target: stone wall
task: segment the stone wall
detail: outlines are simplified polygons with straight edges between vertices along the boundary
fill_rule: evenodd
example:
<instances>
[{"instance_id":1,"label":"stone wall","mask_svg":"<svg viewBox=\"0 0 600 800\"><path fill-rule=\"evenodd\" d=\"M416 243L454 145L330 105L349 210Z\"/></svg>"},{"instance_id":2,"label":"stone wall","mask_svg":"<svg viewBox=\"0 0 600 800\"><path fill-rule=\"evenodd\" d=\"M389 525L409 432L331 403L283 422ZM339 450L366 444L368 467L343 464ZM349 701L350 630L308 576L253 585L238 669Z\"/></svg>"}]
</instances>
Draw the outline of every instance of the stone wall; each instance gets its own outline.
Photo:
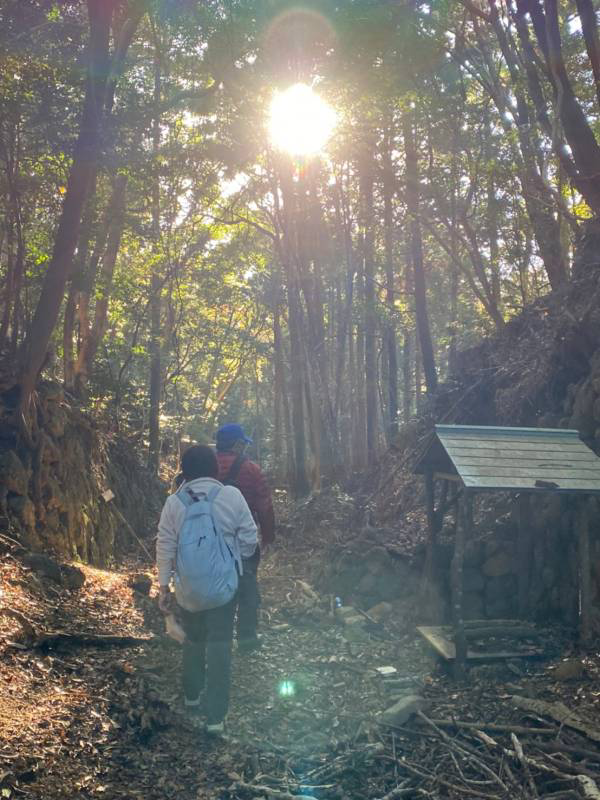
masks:
<instances>
[{"instance_id":1,"label":"stone wall","mask_svg":"<svg viewBox=\"0 0 600 800\"><path fill-rule=\"evenodd\" d=\"M55 553L65 559L78 559L98 565L109 565L118 553L137 546L120 514L124 517L142 539L153 536L161 503L164 498L164 488L138 462L132 448L116 436L105 433L80 408L68 406L60 385L44 381L36 394L37 431L33 450L23 444L14 425L14 399L6 396L0 408L0 520L3 530L29 549ZM107 502L101 497L109 489L115 497Z\"/></svg>"},{"instance_id":2,"label":"stone wall","mask_svg":"<svg viewBox=\"0 0 600 800\"><path fill-rule=\"evenodd\" d=\"M424 546L409 555L401 551L394 542L394 529L365 529L346 539L342 549L337 544L316 568L313 578L320 591L339 596L344 604L357 606L365 610L383 601L392 603L396 612L417 623L441 623L450 621L450 570L454 538L448 516L448 527L443 530L439 541L435 584L425 586L422 579L424 564ZM464 570L464 612L467 619L500 619L518 617L518 503L510 496L484 495L476 502L474 539L467 543ZM546 495L533 497L531 501L532 553L529 569L529 600L532 619L575 626L578 616L578 563L575 500ZM600 633L600 503L593 499L589 504L591 569L595 627Z\"/></svg>"},{"instance_id":3,"label":"stone wall","mask_svg":"<svg viewBox=\"0 0 600 800\"><path fill-rule=\"evenodd\" d=\"M567 498L541 496L532 498L531 507L533 550L529 570L529 601L532 618L540 621L555 620L568 625L576 623L578 615L578 561L575 501ZM518 531L516 502L505 501L504 508L508 510L493 528L488 535L469 543L466 553L464 580L464 605L466 618L510 618L518 615L518 574L521 567L518 557ZM589 507L592 591L595 602L600 598L600 505L592 500ZM448 545L448 555L444 570L444 580L446 592L449 579L449 557L452 546Z\"/></svg>"}]
</instances>

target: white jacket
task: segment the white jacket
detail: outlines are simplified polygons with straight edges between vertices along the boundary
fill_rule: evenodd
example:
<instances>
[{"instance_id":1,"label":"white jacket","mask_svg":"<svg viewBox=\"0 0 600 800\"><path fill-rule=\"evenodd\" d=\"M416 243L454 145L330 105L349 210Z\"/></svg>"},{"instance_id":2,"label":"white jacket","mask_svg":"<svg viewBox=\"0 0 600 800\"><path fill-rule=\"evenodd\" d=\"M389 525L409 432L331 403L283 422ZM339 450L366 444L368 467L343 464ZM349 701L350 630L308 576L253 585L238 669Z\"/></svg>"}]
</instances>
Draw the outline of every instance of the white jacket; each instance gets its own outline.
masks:
<instances>
[{"instance_id":1,"label":"white jacket","mask_svg":"<svg viewBox=\"0 0 600 800\"><path fill-rule=\"evenodd\" d=\"M190 488L197 495L208 494L214 486L223 486L213 502L213 514L227 543L236 557L248 558L254 554L258 541L256 524L242 493L235 486L224 486L217 480L210 478L201 478L182 484L178 492ZM174 572L179 533L183 523L186 509L176 493L168 497L163 508L158 526L157 549L157 567L160 586L167 586ZM180 597L176 590L177 601L184 608L194 611L185 597Z\"/></svg>"}]
</instances>

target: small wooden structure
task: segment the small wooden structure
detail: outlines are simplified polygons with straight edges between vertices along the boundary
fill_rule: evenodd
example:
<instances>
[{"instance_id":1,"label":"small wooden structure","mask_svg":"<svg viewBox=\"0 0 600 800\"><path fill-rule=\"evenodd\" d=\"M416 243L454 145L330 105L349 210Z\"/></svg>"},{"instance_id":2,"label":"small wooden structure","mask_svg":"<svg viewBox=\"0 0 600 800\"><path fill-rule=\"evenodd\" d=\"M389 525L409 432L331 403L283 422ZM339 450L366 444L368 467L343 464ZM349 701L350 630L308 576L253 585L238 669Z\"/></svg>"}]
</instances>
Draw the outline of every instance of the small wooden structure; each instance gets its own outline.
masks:
<instances>
[{"instance_id":1,"label":"small wooden structure","mask_svg":"<svg viewBox=\"0 0 600 800\"><path fill-rule=\"evenodd\" d=\"M545 652L540 643L546 632L538 629L535 625L521 621L495 620L466 620L464 624L467 643L466 660L471 661L488 661L539 657ZM454 661L456 657L456 650L453 638L452 626L418 626L417 630L437 654L447 661ZM469 646L473 639L479 639L486 638L486 645L484 649ZM507 639L511 642L508 648L503 642ZM487 643L487 637L491 637L493 645Z\"/></svg>"},{"instance_id":2,"label":"small wooden structure","mask_svg":"<svg viewBox=\"0 0 600 800\"><path fill-rule=\"evenodd\" d=\"M466 538L471 534L473 525L473 498L476 493L495 491L510 492L517 494L519 504L518 575L518 597L519 617L529 617L529 581L533 546L530 521L530 498L532 494L548 493L581 496L577 515L580 597L580 635L586 641L590 634L590 585L589 536L585 500L590 495L600 495L600 458L580 440L578 432L574 430L451 425L436 425L433 435L415 467L415 473L424 474L429 528L426 575L432 577L437 535L442 527L444 514L454 505L458 505L455 545L451 568L452 610L455 652L455 669L457 677L463 677L467 655L467 639L463 614L463 565ZM436 509L436 485L441 481L441 491Z\"/></svg>"}]
</instances>

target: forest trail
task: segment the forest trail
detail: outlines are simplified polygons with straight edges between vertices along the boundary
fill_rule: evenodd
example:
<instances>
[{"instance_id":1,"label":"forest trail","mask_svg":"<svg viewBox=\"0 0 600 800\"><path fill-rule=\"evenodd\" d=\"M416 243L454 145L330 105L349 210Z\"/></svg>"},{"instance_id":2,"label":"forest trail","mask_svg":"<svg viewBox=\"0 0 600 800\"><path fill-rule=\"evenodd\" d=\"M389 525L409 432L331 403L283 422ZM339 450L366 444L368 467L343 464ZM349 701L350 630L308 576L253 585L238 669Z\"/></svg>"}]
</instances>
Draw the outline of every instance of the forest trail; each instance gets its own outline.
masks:
<instances>
[{"instance_id":1,"label":"forest trail","mask_svg":"<svg viewBox=\"0 0 600 800\"><path fill-rule=\"evenodd\" d=\"M69 644L49 649L14 646L20 625L13 619L0 620L0 789L2 798L116 798L230 800L309 798L349 800L381 798L396 787L413 788L407 797L528 797L534 795L496 793L493 786L460 793L478 780L477 761L462 764L442 736L409 722L395 730L378 725L376 715L392 704L394 696L419 692L431 717L507 723L507 732L493 734L500 742L512 725L546 728L551 722L512 708L507 700L511 693L563 701L572 708L597 716L600 683L597 657L588 659L577 683L559 683L548 664L477 667L469 687L456 687L440 669L403 619L387 621L359 641L350 641L328 611L328 597L316 601L307 588L311 561L320 556L306 540L319 538L315 532L299 541L283 537L264 563L261 578L263 597L263 649L249 656L235 655L228 740L208 739L198 722L184 715L179 684L179 647L165 637L153 585L150 598L129 588L136 569L105 571L81 565L87 579L82 589L70 592L32 574L9 552L1 558L3 605L23 613L38 631L57 629L149 638L144 644L122 647L98 647ZM577 759L586 775L600 766L600 749L594 765L595 743L556 724L556 740L583 752ZM502 771L503 754L494 755L489 744L478 758ZM517 764L510 773L516 786L527 787L527 772ZM474 731L462 731L451 740L471 748ZM375 669L393 665L397 671L391 686ZM537 736L522 743L539 755ZM568 774L578 771L564 763Z\"/></svg>"},{"instance_id":2,"label":"forest trail","mask_svg":"<svg viewBox=\"0 0 600 800\"><path fill-rule=\"evenodd\" d=\"M358 797L356 781L371 765L376 742L368 742L372 715L386 706L386 694L381 680L371 667L403 662L408 683L422 681L432 664L413 635L383 635L358 643L346 642L339 625L307 594L308 555L281 541L262 566L261 585L263 600L263 649L251 655L234 654L232 696L227 741L208 739L197 721L184 714L179 683L180 647L166 637L153 586L150 598L129 588L138 567L117 572L78 565L87 576L83 589L71 592L35 576L10 555L2 558L3 605L20 612L39 630L62 630L149 638L147 643L128 647L59 646L55 649L24 649L14 644L20 625L12 619L0 620L0 785L4 797L67 798L203 798L252 797L256 793L227 793L236 780L262 782L306 794L313 786L319 797L347 796ZM344 778L327 775L330 762L345 752L353 763Z\"/></svg>"}]
</instances>

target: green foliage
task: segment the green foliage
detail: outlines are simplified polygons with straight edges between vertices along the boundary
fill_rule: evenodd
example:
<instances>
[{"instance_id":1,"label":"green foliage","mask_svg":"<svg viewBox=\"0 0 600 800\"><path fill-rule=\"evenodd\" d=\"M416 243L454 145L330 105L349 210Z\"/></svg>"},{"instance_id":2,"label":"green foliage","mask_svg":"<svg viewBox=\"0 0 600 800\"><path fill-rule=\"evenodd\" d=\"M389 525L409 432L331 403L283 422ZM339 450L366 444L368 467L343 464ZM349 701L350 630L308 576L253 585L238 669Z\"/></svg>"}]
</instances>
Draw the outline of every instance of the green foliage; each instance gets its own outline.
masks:
<instances>
[{"instance_id":1,"label":"green foliage","mask_svg":"<svg viewBox=\"0 0 600 800\"><path fill-rule=\"evenodd\" d=\"M307 374L321 403L338 395L336 414L348 414L360 391L350 381L364 366L349 363L349 336L357 360L366 313L363 267L364 164L372 157L376 319L380 395L388 378L383 365L384 332L393 326L400 341L415 335L413 288L407 243L412 221L407 209L403 121L408 111L414 116L420 174L420 216L432 333L443 378L451 348L471 344L549 288L529 197L526 170L533 170L548 191L533 202L550 203L549 220L559 228L567 265L571 258L571 235L590 211L560 169L547 129L539 125L525 72L512 72L489 22L450 0L409 5L357 0L340 5L326 0L299 8L295 3L155 0L137 31L103 131L101 167L80 237L72 290L79 326L83 324L81 291L89 291L89 326L101 297L109 300L107 327L89 379L88 400L123 427L144 434L148 426L151 314L159 277L162 432L209 442L218 423L236 418L252 429L267 461L274 446L274 313L277 308L283 325L281 348L287 389L291 376L287 302L297 269ZM0 276L7 279L15 261L17 233L23 240L24 276L17 295L4 298L15 307L13 356L34 311L50 256L82 113L88 28L85 4L27 0L6 0L0 9L0 200L6 221L0 237ZM292 223L282 210L282 158L269 145L266 119L273 90L298 80L311 81L336 109L339 124L325 154L312 162L294 163ZM600 122L584 43L561 3L565 59L578 98L596 133ZM106 252L112 180L119 171L128 177L125 225L112 284L97 280ZM323 355L327 385L316 392L312 363ZM502 17L501 24L517 48L514 20ZM75 351L86 331L76 325L70 341ZM518 118L520 97L530 109L527 124ZM549 106L552 93L543 70L540 85ZM59 354L64 355L62 329L54 337ZM386 286L388 260L394 281Z\"/></svg>"}]
</instances>

